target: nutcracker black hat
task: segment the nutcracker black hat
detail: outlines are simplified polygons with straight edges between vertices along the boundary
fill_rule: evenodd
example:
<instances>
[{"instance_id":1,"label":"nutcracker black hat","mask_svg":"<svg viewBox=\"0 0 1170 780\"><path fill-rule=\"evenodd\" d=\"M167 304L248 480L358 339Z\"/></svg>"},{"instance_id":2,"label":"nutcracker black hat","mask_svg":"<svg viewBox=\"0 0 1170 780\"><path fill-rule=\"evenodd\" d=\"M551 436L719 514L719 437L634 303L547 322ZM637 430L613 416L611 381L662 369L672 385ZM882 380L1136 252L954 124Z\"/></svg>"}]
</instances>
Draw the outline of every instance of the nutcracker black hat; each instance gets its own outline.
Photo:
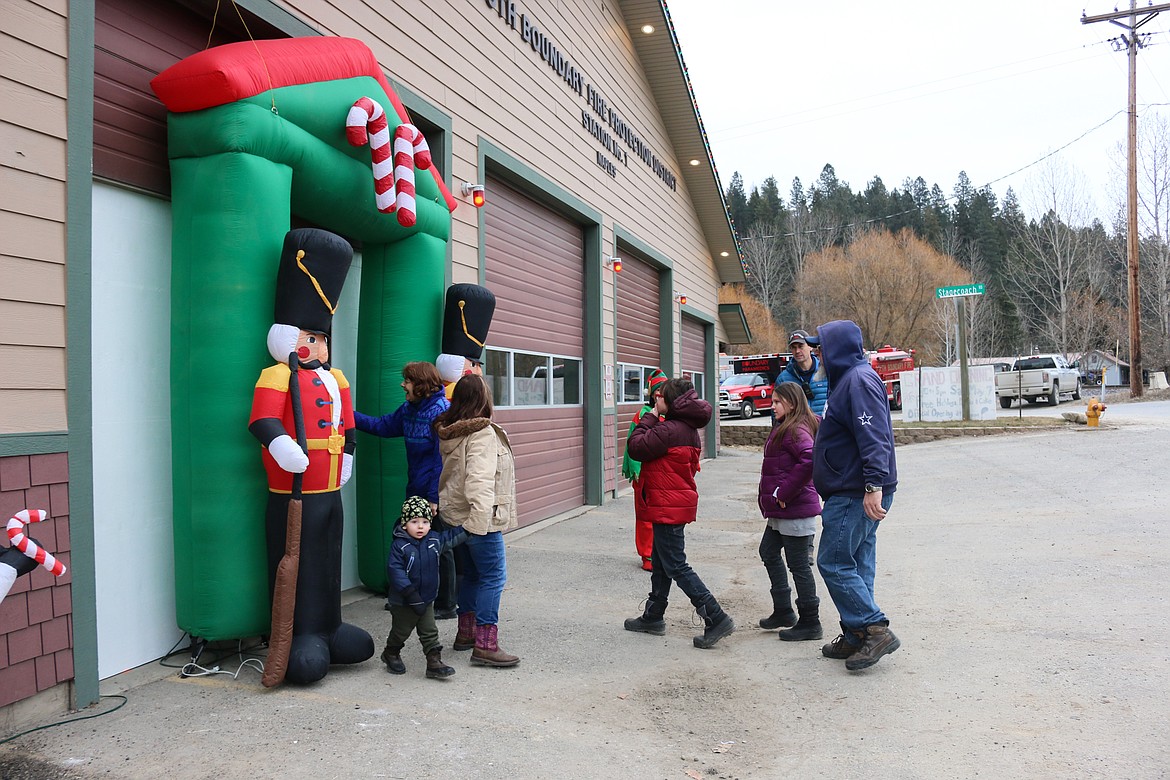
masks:
<instances>
[{"instance_id":1,"label":"nutcracker black hat","mask_svg":"<svg viewBox=\"0 0 1170 780\"><path fill-rule=\"evenodd\" d=\"M442 337L442 353L462 356L470 360L481 361L496 303L495 295L485 287L472 284L454 284L447 289L446 293Z\"/></svg>"},{"instance_id":2,"label":"nutcracker black hat","mask_svg":"<svg viewBox=\"0 0 1170 780\"><path fill-rule=\"evenodd\" d=\"M346 240L335 234L317 228L301 228L288 231L285 238L277 274L274 314L274 323L294 326L302 330L321 332L331 337L332 320L353 256L353 249Z\"/></svg>"}]
</instances>

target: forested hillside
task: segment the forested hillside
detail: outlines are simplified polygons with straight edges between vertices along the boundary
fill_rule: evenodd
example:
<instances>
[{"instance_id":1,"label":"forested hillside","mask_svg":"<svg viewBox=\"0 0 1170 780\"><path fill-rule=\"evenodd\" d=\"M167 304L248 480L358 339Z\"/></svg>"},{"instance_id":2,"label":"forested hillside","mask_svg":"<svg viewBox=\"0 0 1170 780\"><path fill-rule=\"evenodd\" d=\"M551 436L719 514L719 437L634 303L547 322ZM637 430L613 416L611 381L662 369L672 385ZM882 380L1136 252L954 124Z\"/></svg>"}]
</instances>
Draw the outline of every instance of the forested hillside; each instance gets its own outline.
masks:
<instances>
[{"instance_id":1,"label":"forested hillside","mask_svg":"<svg viewBox=\"0 0 1170 780\"><path fill-rule=\"evenodd\" d=\"M886 343L918 349L928 365L948 362L956 357L954 300L935 301L935 287L978 282L986 285L986 296L968 299L970 353L975 358L1053 350L1072 356L1096 347L1129 359L1124 209L1108 227L1088 215L1083 196L1053 168L1040 174L1038 213L1026 215L1011 188L1000 199L990 187L975 188L962 172L950 193L917 177L891 189L877 177L858 192L839 179L831 165L825 165L818 179L807 187L797 177L784 194L773 176L746 192L741 175L734 173L725 195L745 252L749 275L745 290L725 289L724 301L751 295L783 330L813 327L829 319L850 318L860 323L869 347ZM1169 134L1164 126L1144 129L1140 204L1143 367L1165 371L1170 361L1170 188L1167 184ZM784 348L757 342L739 351Z\"/></svg>"}]
</instances>

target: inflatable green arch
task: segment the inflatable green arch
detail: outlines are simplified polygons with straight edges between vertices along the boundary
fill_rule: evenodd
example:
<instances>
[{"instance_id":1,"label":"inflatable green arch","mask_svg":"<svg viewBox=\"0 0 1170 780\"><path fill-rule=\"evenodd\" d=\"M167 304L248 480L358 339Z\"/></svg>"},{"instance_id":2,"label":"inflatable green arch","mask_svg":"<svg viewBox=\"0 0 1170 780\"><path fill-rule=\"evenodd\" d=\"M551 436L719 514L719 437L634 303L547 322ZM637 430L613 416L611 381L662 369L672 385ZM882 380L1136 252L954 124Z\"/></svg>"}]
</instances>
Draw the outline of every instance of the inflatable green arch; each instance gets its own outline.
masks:
<instances>
[{"instance_id":1,"label":"inflatable green arch","mask_svg":"<svg viewBox=\"0 0 1170 780\"><path fill-rule=\"evenodd\" d=\"M258 372L271 362L264 341L272 319L275 276L283 240L294 216L361 242L362 265L355 406L379 414L401 403L401 366L410 360L433 359L439 349L447 243L454 201L437 173L417 172L416 225L402 228L395 216L377 211L369 148L349 146L345 131L346 114L359 98L370 97L385 108L391 131L408 117L369 49L358 40L324 37L235 43L206 50L173 65L151 83L167 109L173 209L171 388L173 507L177 620L180 628L201 639L216 640L267 634L270 620L264 534L265 482L255 441L247 430L249 403ZM359 577L366 586L379 591L386 588L385 561L405 484L401 441L364 438L357 456Z\"/></svg>"}]
</instances>

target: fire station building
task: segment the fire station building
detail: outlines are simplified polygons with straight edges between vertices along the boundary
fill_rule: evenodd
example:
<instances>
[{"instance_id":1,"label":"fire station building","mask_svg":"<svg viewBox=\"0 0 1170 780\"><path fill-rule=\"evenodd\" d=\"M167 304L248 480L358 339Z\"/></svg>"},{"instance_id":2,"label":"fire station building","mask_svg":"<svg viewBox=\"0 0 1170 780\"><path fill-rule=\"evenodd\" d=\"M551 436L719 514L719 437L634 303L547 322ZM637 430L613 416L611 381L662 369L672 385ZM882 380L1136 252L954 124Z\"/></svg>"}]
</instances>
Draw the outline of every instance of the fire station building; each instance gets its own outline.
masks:
<instances>
[{"instance_id":1,"label":"fire station building","mask_svg":"<svg viewBox=\"0 0 1170 780\"><path fill-rule=\"evenodd\" d=\"M5 5L0 133L4 137L0 199L0 507L6 519L27 508L46 509L50 518L27 531L70 568L60 579L41 568L18 579L0 605L0 709L66 709L96 701L99 680L162 657L183 638L175 617L172 420L183 412L172 403L172 209L166 110L149 85L161 71L210 46L257 39L340 37L364 42L427 141L440 176L453 198L444 283L476 282L490 288L498 299L484 358L501 425L510 433L516 458L520 523L527 525L606 502L626 487L619 471L628 421L640 405L646 374L655 368L692 378L701 395L715 403L719 344L749 341L741 310L717 302L718 287L744 278L740 252L665 1L433 0L414 1L216 0L18 0ZM333 360L359 389L364 378L356 365L363 259L359 245L333 325ZM206 431L207 436L247 437L248 391L211 384L200 392L240 392L239 429ZM347 549L343 587L356 587L355 551ZM706 429L705 457L717 454L716 424ZM221 475L264 483L257 456L254 473ZM477 209L468 193L481 184L486 202ZM347 527L358 511L345 487ZM239 333L261 346L263 333Z\"/></svg>"}]
</instances>

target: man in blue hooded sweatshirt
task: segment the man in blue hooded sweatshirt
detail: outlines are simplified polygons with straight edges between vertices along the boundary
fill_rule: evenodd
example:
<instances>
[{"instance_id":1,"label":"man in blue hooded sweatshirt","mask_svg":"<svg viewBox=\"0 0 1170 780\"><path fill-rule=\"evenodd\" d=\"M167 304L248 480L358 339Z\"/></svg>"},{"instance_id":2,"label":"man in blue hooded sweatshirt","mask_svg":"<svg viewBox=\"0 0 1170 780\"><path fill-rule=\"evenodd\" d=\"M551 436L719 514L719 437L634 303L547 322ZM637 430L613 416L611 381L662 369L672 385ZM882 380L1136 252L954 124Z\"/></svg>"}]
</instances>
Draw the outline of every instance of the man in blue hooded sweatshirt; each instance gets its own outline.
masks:
<instances>
[{"instance_id":1,"label":"man in blue hooded sweatshirt","mask_svg":"<svg viewBox=\"0 0 1170 780\"><path fill-rule=\"evenodd\" d=\"M876 534L891 505L897 482L893 432L885 387L865 356L860 328L853 321L839 320L818 327L823 362L830 382L828 401L814 447L813 483L824 502L817 566L841 618L842 635L822 648L823 656L845 660L848 670L866 669L900 647L900 641L889 629L889 620L875 602Z\"/></svg>"}]
</instances>

